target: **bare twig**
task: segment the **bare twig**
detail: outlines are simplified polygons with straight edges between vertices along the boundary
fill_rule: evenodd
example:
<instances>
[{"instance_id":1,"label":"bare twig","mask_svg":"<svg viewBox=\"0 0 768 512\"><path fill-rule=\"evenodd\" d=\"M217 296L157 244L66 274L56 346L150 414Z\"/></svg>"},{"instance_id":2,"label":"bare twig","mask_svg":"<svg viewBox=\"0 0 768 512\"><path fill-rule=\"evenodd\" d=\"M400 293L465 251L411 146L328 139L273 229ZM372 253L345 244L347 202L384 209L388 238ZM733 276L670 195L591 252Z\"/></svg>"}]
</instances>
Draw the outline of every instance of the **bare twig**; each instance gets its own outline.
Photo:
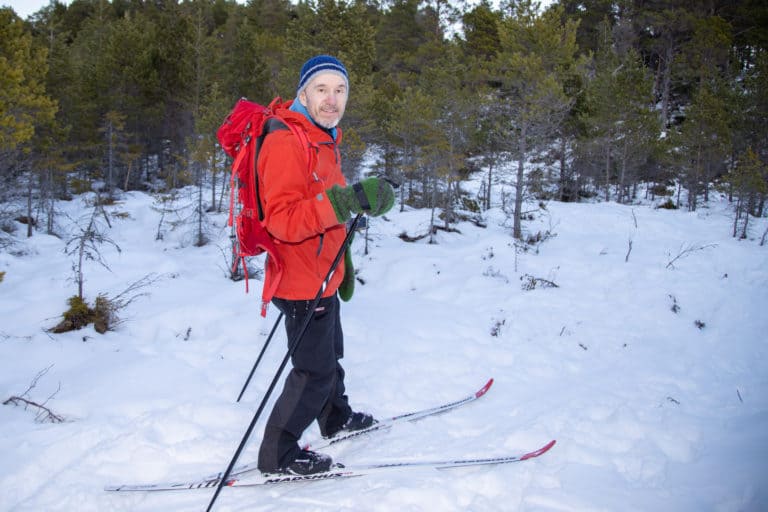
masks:
<instances>
[{"instance_id":1,"label":"bare twig","mask_svg":"<svg viewBox=\"0 0 768 512\"><path fill-rule=\"evenodd\" d=\"M674 263L678 260L688 256L692 253L696 251L700 251L708 248L712 248L717 247L717 244L709 244L703 245L691 244L687 246L681 245L679 253L675 257L670 260L666 266L666 268L675 268Z\"/></svg>"},{"instance_id":2,"label":"bare twig","mask_svg":"<svg viewBox=\"0 0 768 512\"><path fill-rule=\"evenodd\" d=\"M45 404L59 392L60 385L56 392L51 395L41 404L26 398L19 396L12 396L2 403L5 405L19 405L24 404L25 409L30 406L39 409L35 417L35 421L41 423L61 423L65 422L65 419L48 408Z\"/></svg>"},{"instance_id":3,"label":"bare twig","mask_svg":"<svg viewBox=\"0 0 768 512\"><path fill-rule=\"evenodd\" d=\"M525 291L529 291L535 289L539 285L545 288L558 288L559 286L554 282L547 279L535 277L529 274L526 274L520 277L520 279L523 283L521 288Z\"/></svg>"},{"instance_id":4,"label":"bare twig","mask_svg":"<svg viewBox=\"0 0 768 512\"><path fill-rule=\"evenodd\" d=\"M102 333L113 329L122 322L117 313L129 306L132 302L141 297L149 295L149 292L139 290L150 286L165 276L154 273L150 273L129 285L126 289L113 297L109 297L105 295L99 295L96 300L95 309L98 314L95 327L98 332Z\"/></svg>"},{"instance_id":5,"label":"bare twig","mask_svg":"<svg viewBox=\"0 0 768 512\"><path fill-rule=\"evenodd\" d=\"M38 382L54 365L52 365L39 372L34 378L26 390L20 395L13 395L4 401L2 405L23 405L25 410L30 406L36 408L38 411L34 420L41 423L62 423L66 420L45 405L62 389L60 383L56 391L49 396L46 400L41 403L34 401L29 398L29 394L36 386Z\"/></svg>"},{"instance_id":6,"label":"bare twig","mask_svg":"<svg viewBox=\"0 0 768 512\"><path fill-rule=\"evenodd\" d=\"M16 339L19 340L30 341L32 338L32 336L17 336L8 334L4 331L0 331L0 340Z\"/></svg>"},{"instance_id":7,"label":"bare twig","mask_svg":"<svg viewBox=\"0 0 768 512\"><path fill-rule=\"evenodd\" d=\"M38 373L34 378L27 389L23 392L21 396L26 396L31 390L35 388L39 380L46 374L47 374L54 365L53 364L48 367Z\"/></svg>"},{"instance_id":8,"label":"bare twig","mask_svg":"<svg viewBox=\"0 0 768 512\"><path fill-rule=\"evenodd\" d=\"M125 308L135 300L140 297L149 295L149 293L145 291L140 293L134 293L141 289L150 286L161 279L165 277L165 275L159 275L155 273L150 273L131 284L124 290L109 300L116 306L118 310Z\"/></svg>"}]
</instances>

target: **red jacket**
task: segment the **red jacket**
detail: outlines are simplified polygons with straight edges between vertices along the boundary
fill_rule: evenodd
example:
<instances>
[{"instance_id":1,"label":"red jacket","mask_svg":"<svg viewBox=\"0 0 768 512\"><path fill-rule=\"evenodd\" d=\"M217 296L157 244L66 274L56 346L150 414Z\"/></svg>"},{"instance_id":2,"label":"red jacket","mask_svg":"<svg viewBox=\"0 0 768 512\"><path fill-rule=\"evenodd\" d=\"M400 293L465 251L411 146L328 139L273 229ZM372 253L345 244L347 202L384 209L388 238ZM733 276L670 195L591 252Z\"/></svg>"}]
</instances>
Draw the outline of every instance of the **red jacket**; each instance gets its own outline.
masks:
<instances>
[{"instance_id":1,"label":"red jacket","mask_svg":"<svg viewBox=\"0 0 768 512\"><path fill-rule=\"evenodd\" d=\"M267 229L274 239L284 267L283 274L275 293L276 297L293 300L309 300L314 299L346 235L345 225L339 222L325 191L334 185L347 185L342 173L338 145L341 140L341 130L337 129L337 141L329 133L315 125L301 113L288 110L293 101L288 101L276 112L281 118L299 121L305 129L311 142L317 145L317 163L313 172L308 172L307 156L298 139L288 130L275 130L266 137L260 150L257 165L260 195L264 211L264 221ZM322 296L331 296L336 292L344 274L344 266L342 258ZM265 288L274 278L274 272L267 266Z\"/></svg>"}]
</instances>

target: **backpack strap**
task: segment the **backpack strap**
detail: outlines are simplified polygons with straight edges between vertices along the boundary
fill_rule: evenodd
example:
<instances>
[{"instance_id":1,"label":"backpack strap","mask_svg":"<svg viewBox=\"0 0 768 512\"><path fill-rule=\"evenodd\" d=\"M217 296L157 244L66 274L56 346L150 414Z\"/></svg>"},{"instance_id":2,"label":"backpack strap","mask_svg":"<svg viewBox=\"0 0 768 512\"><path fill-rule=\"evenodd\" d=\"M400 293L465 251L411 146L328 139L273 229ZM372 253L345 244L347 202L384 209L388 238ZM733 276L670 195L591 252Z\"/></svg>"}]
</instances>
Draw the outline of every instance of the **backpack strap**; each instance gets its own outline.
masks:
<instances>
[{"instance_id":1,"label":"backpack strap","mask_svg":"<svg viewBox=\"0 0 768 512\"><path fill-rule=\"evenodd\" d=\"M266 136L275 131L280 130L290 130L297 138L301 146L306 152L306 158L308 173L312 172L316 165L318 146L310 141L305 129L296 123L288 121L273 115L265 121L262 132L256 140L254 155L254 169L257 169L258 158L260 150ZM256 171L255 175L256 198L258 213L258 217L261 222L264 218L264 214L259 191L258 174Z\"/></svg>"},{"instance_id":2,"label":"backpack strap","mask_svg":"<svg viewBox=\"0 0 768 512\"><path fill-rule=\"evenodd\" d=\"M262 132L255 141L254 161L253 163L255 172L254 173L257 211L259 221L264 221L264 213L260 195L258 174L257 170L258 158L263 143L266 136L275 131L280 130L286 130L290 128L279 118L275 117L269 117L264 124Z\"/></svg>"}]
</instances>

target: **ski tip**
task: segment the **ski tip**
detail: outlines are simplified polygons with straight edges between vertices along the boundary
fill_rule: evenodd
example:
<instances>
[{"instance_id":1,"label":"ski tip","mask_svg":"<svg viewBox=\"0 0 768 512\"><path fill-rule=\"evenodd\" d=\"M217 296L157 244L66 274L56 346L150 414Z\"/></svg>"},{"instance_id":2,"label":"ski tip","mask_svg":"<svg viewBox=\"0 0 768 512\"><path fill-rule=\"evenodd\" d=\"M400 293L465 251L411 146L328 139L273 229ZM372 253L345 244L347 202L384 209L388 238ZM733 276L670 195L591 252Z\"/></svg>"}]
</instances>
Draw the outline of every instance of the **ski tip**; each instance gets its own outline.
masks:
<instances>
[{"instance_id":1,"label":"ski tip","mask_svg":"<svg viewBox=\"0 0 768 512\"><path fill-rule=\"evenodd\" d=\"M524 455L519 459L522 461L537 457L547 452L556 444L556 440L551 440L551 441L539 449Z\"/></svg>"},{"instance_id":2,"label":"ski tip","mask_svg":"<svg viewBox=\"0 0 768 512\"><path fill-rule=\"evenodd\" d=\"M495 379L491 378L487 381L487 382L480 390L476 392L475 397L479 398L485 394L489 390L492 385Z\"/></svg>"}]
</instances>

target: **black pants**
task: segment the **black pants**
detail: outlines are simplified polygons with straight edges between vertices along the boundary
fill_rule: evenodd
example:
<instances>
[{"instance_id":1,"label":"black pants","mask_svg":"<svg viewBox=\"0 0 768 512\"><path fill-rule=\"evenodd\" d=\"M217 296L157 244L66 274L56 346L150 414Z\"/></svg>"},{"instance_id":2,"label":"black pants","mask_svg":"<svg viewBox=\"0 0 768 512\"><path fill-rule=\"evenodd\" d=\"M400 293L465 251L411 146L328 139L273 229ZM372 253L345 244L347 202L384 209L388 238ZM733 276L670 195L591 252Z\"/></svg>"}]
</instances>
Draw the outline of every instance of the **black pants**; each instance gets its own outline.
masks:
<instances>
[{"instance_id":1,"label":"black pants","mask_svg":"<svg viewBox=\"0 0 768 512\"><path fill-rule=\"evenodd\" d=\"M298 442L304 431L316 419L322 435L326 436L339 430L351 413L344 387L344 371L339 361L343 356L343 334L340 321L339 300L335 294L331 297L321 299L304 335L291 360L293 367L285 380L283 389L268 419L259 453L258 466L261 471L272 472L284 467L293 460L300 449ZM289 344L295 340L313 301L293 301L276 298L272 301L285 316L285 325Z\"/></svg>"}]
</instances>

